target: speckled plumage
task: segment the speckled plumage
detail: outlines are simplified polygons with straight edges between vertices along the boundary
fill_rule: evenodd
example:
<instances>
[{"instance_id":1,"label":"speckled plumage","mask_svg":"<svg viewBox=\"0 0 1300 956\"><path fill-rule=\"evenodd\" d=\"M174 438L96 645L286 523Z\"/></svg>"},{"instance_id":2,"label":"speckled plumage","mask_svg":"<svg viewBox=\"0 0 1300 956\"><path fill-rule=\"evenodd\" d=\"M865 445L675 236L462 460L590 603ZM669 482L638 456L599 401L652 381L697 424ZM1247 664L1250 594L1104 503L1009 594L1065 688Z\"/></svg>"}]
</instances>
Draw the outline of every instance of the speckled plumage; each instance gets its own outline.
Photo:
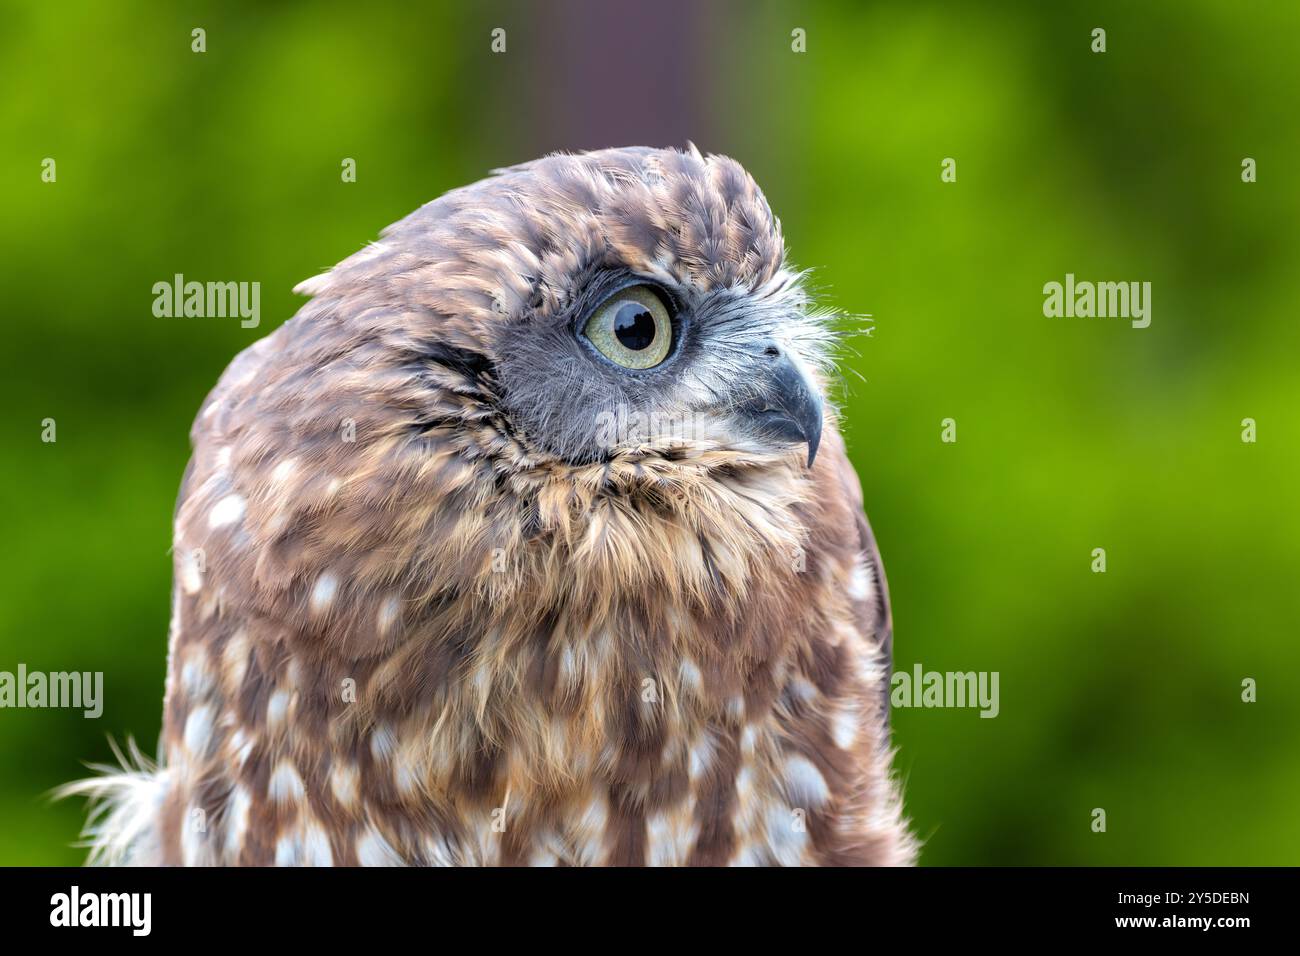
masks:
<instances>
[{"instance_id":1,"label":"speckled plumage","mask_svg":"<svg viewBox=\"0 0 1300 956\"><path fill-rule=\"evenodd\" d=\"M754 182L736 162L695 152L628 149L546 157L445 195L385 231L382 240L299 287L313 297L292 320L236 358L200 411L175 516L175 587L161 765L74 786L105 799L93 826L97 861L172 864L907 864L915 855L891 774L885 698L891 631L884 581L858 485L829 411L821 454L809 469L800 450L771 444L735 426L736 404L754 396L759 343L776 343L812 381L822 382L830 337L786 263L779 226ZM652 376L618 375L575 346L571 318L590 306L612 275L656 281L692 316L675 363ZM593 426L601 413L646 407L693 423L689 433L602 442Z\"/></svg>"}]
</instances>

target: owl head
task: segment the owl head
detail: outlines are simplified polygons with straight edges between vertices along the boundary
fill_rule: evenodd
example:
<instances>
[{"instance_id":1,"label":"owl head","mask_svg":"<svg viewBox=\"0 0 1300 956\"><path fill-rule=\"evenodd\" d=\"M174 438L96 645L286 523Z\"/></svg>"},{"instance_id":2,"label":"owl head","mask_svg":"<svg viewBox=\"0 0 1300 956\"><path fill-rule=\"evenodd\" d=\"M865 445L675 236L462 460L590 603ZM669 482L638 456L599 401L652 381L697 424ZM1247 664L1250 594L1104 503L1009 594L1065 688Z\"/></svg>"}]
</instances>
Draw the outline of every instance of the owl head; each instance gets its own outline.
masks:
<instances>
[{"instance_id":1,"label":"owl head","mask_svg":"<svg viewBox=\"0 0 1300 956\"><path fill-rule=\"evenodd\" d=\"M821 401L815 381L824 350L825 326L809 311L796 274L786 268L780 226L752 178L733 160L691 152L637 148L552 156L510 169L430 203L384 232L383 240L298 288L319 299L313 326L335 319L337 346L404 374L422 368L444 382L446 369L458 377L457 394L475 393L474 420L493 424L536 457L576 467L626 456L727 450L759 454L801 443L813 459L821 433Z\"/></svg>"},{"instance_id":2,"label":"owl head","mask_svg":"<svg viewBox=\"0 0 1300 956\"><path fill-rule=\"evenodd\" d=\"M185 582L185 554L201 543L209 570L238 585L239 601L342 633L365 647L378 646L465 591L502 598L534 587L543 570L571 583L587 574L592 590L673 574L676 587L699 593L746 586L750 550L797 545L797 522L784 519L815 461L823 425L822 375L831 334L786 263L780 226L752 178L732 159L686 151L628 148L542 158L448 193L383 231L382 239L297 288L313 298L296 317L236 359L201 412L193 434L196 449L177 520L178 577Z\"/></svg>"}]
</instances>

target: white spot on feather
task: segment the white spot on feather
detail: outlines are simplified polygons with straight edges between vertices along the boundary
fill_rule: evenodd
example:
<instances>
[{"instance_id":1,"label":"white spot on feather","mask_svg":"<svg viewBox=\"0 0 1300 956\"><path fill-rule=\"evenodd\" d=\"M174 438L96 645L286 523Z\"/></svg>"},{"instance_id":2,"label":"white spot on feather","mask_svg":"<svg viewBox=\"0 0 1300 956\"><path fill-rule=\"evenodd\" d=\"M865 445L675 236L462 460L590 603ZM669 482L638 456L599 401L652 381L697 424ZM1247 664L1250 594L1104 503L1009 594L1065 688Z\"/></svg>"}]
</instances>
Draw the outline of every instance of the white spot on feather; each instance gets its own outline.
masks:
<instances>
[{"instance_id":1,"label":"white spot on feather","mask_svg":"<svg viewBox=\"0 0 1300 956\"><path fill-rule=\"evenodd\" d=\"M388 597L382 603L379 610L377 624L379 632L385 634L392 628L397 620L400 609L400 604L397 597Z\"/></svg>"},{"instance_id":2,"label":"white spot on feather","mask_svg":"<svg viewBox=\"0 0 1300 956\"><path fill-rule=\"evenodd\" d=\"M270 477L273 482L278 484L287 481L293 474L297 465L297 458L289 458L279 463L273 470Z\"/></svg>"},{"instance_id":3,"label":"white spot on feather","mask_svg":"<svg viewBox=\"0 0 1300 956\"><path fill-rule=\"evenodd\" d=\"M237 848L241 847L247 829L251 804L251 798L247 789L242 786L236 786L227 809L226 822L226 847Z\"/></svg>"},{"instance_id":4,"label":"white spot on feather","mask_svg":"<svg viewBox=\"0 0 1300 956\"><path fill-rule=\"evenodd\" d=\"M313 588L310 599L310 608L313 613L323 613L333 601L338 585L337 577L332 572L325 572L319 576Z\"/></svg>"},{"instance_id":5,"label":"white spot on feather","mask_svg":"<svg viewBox=\"0 0 1300 956\"><path fill-rule=\"evenodd\" d=\"M192 756L202 756L206 751L211 741L213 711L211 707L206 705L197 708L188 715L185 725L184 734L185 747Z\"/></svg>"},{"instance_id":6,"label":"white spot on feather","mask_svg":"<svg viewBox=\"0 0 1300 956\"><path fill-rule=\"evenodd\" d=\"M307 828L303 838L302 856L304 865L314 867L329 867L333 865L333 858L329 840L326 834L318 825L312 824Z\"/></svg>"},{"instance_id":7,"label":"white spot on feather","mask_svg":"<svg viewBox=\"0 0 1300 956\"><path fill-rule=\"evenodd\" d=\"M352 765L338 763L333 766L330 777L331 788L336 799L343 807L350 807L355 802L357 793L358 773L356 767Z\"/></svg>"},{"instance_id":8,"label":"white spot on feather","mask_svg":"<svg viewBox=\"0 0 1300 956\"><path fill-rule=\"evenodd\" d=\"M575 656L572 647L566 646L562 649L560 656L558 679L561 688L569 688L575 685L577 677L577 668Z\"/></svg>"},{"instance_id":9,"label":"white spot on feather","mask_svg":"<svg viewBox=\"0 0 1300 956\"><path fill-rule=\"evenodd\" d=\"M736 867L758 867L763 865L762 847L754 843L746 843L740 849L729 865Z\"/></svg>"},{"instance_id":10,"label":"white spot on feather","mask_svg":"<svg viewBox=\"0 0 1300 956\"><path fill-rule=\"evenodd\" d=\"M274 729L283 723L288 711L290 700L290 692L281 689L275 691L269 699L267 707L267 722Z\"/></svg>"},{"instance_id":11,"label":"white spot on feather","mask_svg":"<svg viewBox=\"0 0 1300 956\"><path fill-rule=\"evenodd\" d=\"M715 746L712 738L708 733L704 733L696 744L691 748L689 758L689 776L692 781L696 781L708 772L715 752Z\"/></svg>"},{"instance_id":12,"label":"white spot on feather","mask_svg":"<svg viewBox=\"0 0 1300 956\"><path fill-rule=\"evenodd\" d=\"M253 746L253 742L248 736L244 728L239 726L235 731L230 740L230 748L235 761L241 768L247 760Z\"/></svg>"},{"instance_id":13,"label":"white spot on feather","mask_svg":"<svg viewBox=\"0 0 1300 956\"><path fill-rule=\"evenodd\" d=\"M738 800L743 804L748 802L754 791L754 771L749 765L743 765L736 774L735 781L735 793Z\"/></svg>"},{"instance_id":14,"label":"white spot on feather","mask_svg":"<svg viewBox=\"0 0 1300 956\"><path fill-rule=\"evenodd\" d=\"M275 860L275 867L290 867L299 865L298 844L296 835L286 835L279 838L276 845Z\"/></svg>"},{"instance_id":15,"label":"white spot on feather","mask_svg":"<svg viewBox=\"0 0 1300 956\"><path fill-rule=\"evenodd\" d=\"M313 823L306 826L301 833L291 833L281 837L277 842L275 862L277 866L306 866L327 867L333 864L332 854L328 838L322 829Z\"/></svg>"},{"instance_id":16,"label":"white spot on feather","mask_svg":"<svg viewBox=\"0 0 1300 956\"><path fill-rule=\"evenodd\" d=\"M804 815L796 816L796 810L775 804L768 811L766 817L767 845L779 864L786 866L797 866L801 864L809 840Z\"/></svg>"},{"instance_id":17,"label":"white spot on feather","mask_svg":"<svg viewBox=\"0 0 1300 956\"><path fill-rule=\"evenodd\" d=\"M180 575L182 588L186 594L194 595L202 588L202 574L199 569L198 556L194 550L186 548L181 552Z\"/></svg>"},{"instance_id":18,"label":"white spot on feather","mask_svg":"<svg viewBox=\"0 0 1300 956\"><path fill-rule=\"evenodd\" d=\"M385 867L390 866L401 866L405 863L398 854L379 832L371 828L358 840L356 847L358 863L363 866Z\"/></svg>"},{"instance_id":19,"label":"white spot on feather","mask_svg":"<svg viewBox=\"0 0 1300 956\"><path fill-rule=\"evenodd\" d=\"M867 601L871 595L873 582L869 571L863 558L859 557L854 563L850 576L847 592L850 599L856 602Z\"/></svg>"},{"instance_id":20,"label":"white spot on feather","mask_svg":"<svg viewBox=\"0 0 1300 956\"><path fill-rule=\"evenodd\" d=\"M396 737L391 728L385 725L376 729L371 738L371 748L372 754L377 761L387 761L393 754L396 744Z\"/></svg>"},{"instance_id":21,"label":"white spot on feather","mask_svg":"<svg viewBox=\"0 0 1300 956\"><path fill-rule=\"evenodd\" d=\"M195 649L185 658L181 673L181 682L187 694L192 697L200 697L206 694L211 687L212 680L207 665L206 655L203 651Z\"/></svg>"},{"instance_id":22,"label":"white spot on feather","mask_svg":"<svg viewBox=\"0 0 1300 956\"><path fill-rule=\"evenodd\" d=\"M694 662L687 658L683 658L679 666L679 679L683 689L698 697L701 693L703 688L703 679L700 669Z\"/></svg>"},{"instance_id":23,"label":"white spot on feather","mask_svg":"<svg viewBox=\"0 0 1300 956\"><path fill-rule=\"evenodd\" d=\"M394 782L399 793L408 796L416 795L419 785L419 778L413 767L400 762L396 766L394 774Z\"/></svg>"},{"instance_id":24,"label":"white spot on feather","mask_svg":"<svg viewBox=\"0 0 1300 956\"><path fill-rule=\"evenodd\" d=\"M222 653L222 666L224 670L227 684L233 689L237 689L242 685L246 672L251 649L246 631L241 628L231 637Z\"/></svg>"},{"instance_id":25,"label":"white spot on feather","mask_svg":"<svg viewBox=\"0 0 1300 956\"><path fill-rule=\"evenodd\" d=\"M857 740L859 728L859 718L857 710L851 706L844 706L835 715L832 721L831 729L833 740L840 749L849 750Z\"/></svg>"},{"instance_id":26,"label":"white spot on feather","mask_svg":"<svg viewBox=\"0 0 1300 956\"><path fill-rule=\"evenodd\" d=\"M801 677L796 677L790 682L789 687L792 694L797 700L804 703L808 703L812 701L817 697L819 692L811 682Z\"/></svg>"},{"instance_id":27,"label":"white spot on feather","mask_svg":"<svg viewBox=\"0 0 1300 956\"><path fill-rule=\"evenodd\" d=\"M570 827L568 835L573 854L572 863L583 867L597 864L604 844L608 822L608 813L602 797L593 796Z\"/></svg>"},{"instance_id":28,"label":"white spot on feather","mask_svg":"<svg viewBox=\"0 0 1300 956\"><path fill-rule=\"evenodd\" d=\"M804 756L794 755L787 759L784 770L786 795L794 806L802 808L816 807L826 802L829 797L829 789L823 776L813 763Z\"/></svg>"},{"instance_id":29,"label":"white spot on feather","mask_svg":"<svg viewBox=\"0 0 1300 956\"><path fill-rule=\"evenodd\" d=\"M744 698L738 694L728 699L726 706L726 714L734 721L739 721L744 718L745 709Z\"/></svg>"},{"instance_id":30,"label":"white spot on feather","mask_svg":"<svg viewBox=\"0 0 1300 956\"><path fill-rule=\"evenodd\" d=\"M697 828L694 823L692 806L651 815L647 821L647 860L650 866L679 866L685 864L697 838Z\"/></svg>"},{"instance_id":31,"label":"white spot on feather","mask_svg":"<svg viewBox=\"0 0 1300 956\"><path fill-rule=\"evenodd\" d=\"M272 801L279 803L298 803L304 798L305 790L302 780L297 770L288 759L282 759L276 766L270 780L268 791Z\"/></svg>"},{"instance_id":32,"label":"white spot on feather","mask_svg":"<svg viewBox=\"0 0 1300 956\"><path fill-rule=\"evenodd\" d=\"M245 499L240 494L229 494L221 499L214 505L209 514L209 527L214 529L237 522L242 518L246 505Z\"/></svg>"},{"instance_id":33,"label":"white spot on feather","mask_svg":"<svg viewBox=\"0 0 1300 956\"><path fill-rule=\"evenodd\" d=\"M538 846L532 852L529 858L529 867L537 868L540 867L554 867L559 865L559 858L552 848L545 846Z\"/></svg>"},{"instance_id":34,"label":"white spot on feather","mask_svg":"<svg viewBox=\"0 0 1300 956\"><path fill-rule=\"evenodd\" d=\"M207 839L206 831L195 826L193 819L189 819L182 828L181 837L181 858L186 866L200 866L211 865L211 854Z\"/></svg>"}]
</instances>

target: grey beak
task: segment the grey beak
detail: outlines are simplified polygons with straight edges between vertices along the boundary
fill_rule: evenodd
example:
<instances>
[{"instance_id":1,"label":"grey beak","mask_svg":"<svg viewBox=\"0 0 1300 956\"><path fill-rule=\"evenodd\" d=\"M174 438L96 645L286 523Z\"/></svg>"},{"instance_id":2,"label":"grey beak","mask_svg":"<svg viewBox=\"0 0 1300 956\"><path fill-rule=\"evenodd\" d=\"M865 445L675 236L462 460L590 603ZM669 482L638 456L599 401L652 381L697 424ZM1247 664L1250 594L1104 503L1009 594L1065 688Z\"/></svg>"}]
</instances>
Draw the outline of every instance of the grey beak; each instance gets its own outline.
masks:
<instances>
[{"instance_id":1,"label":"grey beak","mask_svg":"<svg viewBox=\"0 0 1300 956\"><path fill-rule=\"evenodd\" d=\"M758 371L760 396L743 404L739 412L762 437L780 442L806 443L808 447L808 468L813 465L820 441L823 420L821 399L812 385L785 353L771 347L765 355L766 365Z\"/></svg>"}]
</instances>

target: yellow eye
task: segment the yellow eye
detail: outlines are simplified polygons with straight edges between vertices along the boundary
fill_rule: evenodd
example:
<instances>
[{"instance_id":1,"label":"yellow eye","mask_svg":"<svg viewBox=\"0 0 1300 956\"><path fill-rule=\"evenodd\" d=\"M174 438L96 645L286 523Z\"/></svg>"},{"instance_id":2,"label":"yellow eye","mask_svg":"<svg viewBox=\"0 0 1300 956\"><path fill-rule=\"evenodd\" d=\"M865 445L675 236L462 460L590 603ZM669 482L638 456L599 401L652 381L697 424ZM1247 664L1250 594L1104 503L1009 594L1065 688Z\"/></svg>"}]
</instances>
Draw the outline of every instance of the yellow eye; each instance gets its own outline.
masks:
<instances>
[{"instance_id":1,"label":"yellow eye","mask_svg":"<svg viewBox=\"0 0 1300 956\"><path fill-rule=\"evenodd\" d=\"M602 354L620 366L632 369L648 369L658 365L668 356L672 345L672 326L668 311L658 294L648 286L640 285L620 290L599 306L586 323L582 333Z\"/></svg>"}]
</instances>

